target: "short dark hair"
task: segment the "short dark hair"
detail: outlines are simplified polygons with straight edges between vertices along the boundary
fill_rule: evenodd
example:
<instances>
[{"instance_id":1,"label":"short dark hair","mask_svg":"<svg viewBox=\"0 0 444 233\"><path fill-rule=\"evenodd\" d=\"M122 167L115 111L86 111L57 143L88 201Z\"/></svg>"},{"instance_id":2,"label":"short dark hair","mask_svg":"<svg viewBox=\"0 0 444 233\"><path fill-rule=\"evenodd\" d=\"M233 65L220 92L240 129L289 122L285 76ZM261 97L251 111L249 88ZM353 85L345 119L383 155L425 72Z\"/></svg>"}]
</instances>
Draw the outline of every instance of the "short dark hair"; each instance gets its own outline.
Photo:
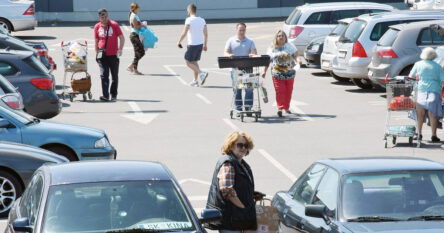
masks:
<instances>
[{"instance_id":1,"label":"short dark hair","mask_svg":"<svg viewBox=\"0 0 444 233\"><path fill-rule=\"evenodd\" d=\"M194 4L190 4L189 3L188 8L191 12L196 13L197 9L196 5Z\"/></svg>"},{"instance_id":2,"label":"short dark hair","mask_svg":"<svg viewBox=\"0 0 444 233\"><path fill-rule=\"evenodd\" d=\"M239 26L244 26L246 28L247 27L245 23L241 22L242 23L238 23L236 26L237 29Z\"/></svg>"},{"instance_id":3,"label":"short dark hair","mask_svg":"<svg viewBox=\"0 0 444 233\"><path fill-rule=\"evenodd\" d=\"M108 13L106 9L104 8L102 8L98 10L98 14L100 15L104 13L108 14L106 13Z\"/></svg>"}]
</instances>

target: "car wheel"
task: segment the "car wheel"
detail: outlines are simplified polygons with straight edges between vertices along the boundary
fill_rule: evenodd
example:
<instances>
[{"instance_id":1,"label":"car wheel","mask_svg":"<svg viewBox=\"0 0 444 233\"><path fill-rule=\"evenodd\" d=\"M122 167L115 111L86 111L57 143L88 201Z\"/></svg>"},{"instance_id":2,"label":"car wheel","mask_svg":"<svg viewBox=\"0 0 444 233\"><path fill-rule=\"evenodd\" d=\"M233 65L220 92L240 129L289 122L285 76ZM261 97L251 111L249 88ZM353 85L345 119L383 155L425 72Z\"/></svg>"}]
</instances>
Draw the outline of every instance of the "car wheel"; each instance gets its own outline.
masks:
<instances>
[{"instance_id":1,"label":"car wheel","mask_svg":"<svg viewBox=\"0 0 444 233\"><path fill-rule=\"evenodd\" d=\"M70 149L66 147L62 146L52 146L45 148L45 149L60 155L65 157L70 161L78 161L78 159L75 153Z\"/></svg>"},{"instance_id":2,"label":"car wheel","mask_svg":"<svg viewBox=\"0 0 444 233\"><path fill-rule=\"evenodd\" d=\"M338 76L332 72L330 72L330 74L333 78L339 82L341 82L345 83L350 81L350 80L349 78L345 78Z\"/></svg>"},{"instance_id":3,"label":"car wheel","mask_svg":"<svg viewBox=\"0 0 444 233\"><path fill-rule=\"evenodd\" d=\"M23 191L22 185L16 176L10 173L3 170L0 170L0 217L6 217L8 214L14 203L16 199L20 197Z\"/></svg>"},{"instance_id":4,"label":"car wheel","mask_svg":"<svg viewBox=\"0 0 444 233\"><path fill-rule=\"evenodd\" d=\"M1 27L5 29L10 33L12 30L12 26L9 21L3 18L0 18L0 27Z\"/></svg>"},{"instance_id":5,"label":"car wheel","mask_svg":"<svg viewBox=\"0 0 444 233\"><path fill-rule=\"evenodd\" d=\"M373 87L373 85L371 81L367 79L352 79L352 82L357 86L363 89L372 89Z\"/></svg>"}]
</instances>

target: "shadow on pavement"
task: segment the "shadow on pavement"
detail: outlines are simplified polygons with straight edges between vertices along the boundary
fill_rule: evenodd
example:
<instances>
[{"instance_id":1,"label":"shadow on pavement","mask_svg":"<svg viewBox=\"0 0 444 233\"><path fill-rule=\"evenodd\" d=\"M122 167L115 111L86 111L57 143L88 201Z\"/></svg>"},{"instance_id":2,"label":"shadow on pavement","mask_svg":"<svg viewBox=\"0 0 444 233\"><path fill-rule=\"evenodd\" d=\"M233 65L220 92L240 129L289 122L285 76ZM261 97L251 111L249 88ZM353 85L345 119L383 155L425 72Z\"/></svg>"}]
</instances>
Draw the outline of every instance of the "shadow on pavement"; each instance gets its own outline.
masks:
<instances>
[{"instance_id":1,"label":"shadow on pavement","mask_svg":"<svg viewBox=\"0 0 444 233\"><path fill-rule=\"evenodd\" d=\"M379 90L374 88L372 89L364 89L358 88L360 89L352 89L344 90L351 93L385 93L385 91Z\"/></svg>"},{"instance_id":2,"label":"shadow on pavement","mask_svg":"<svg viewBox=\"0 0 444 233\"><path fill-rule=\"evenodd\" d=\"M138 75L141 76L148 76L163 77L175 77L180 75L168 74L146 74L144 75Z\"/></svg>"},{"instance_id":3,"label":"shadow on pavement","mask_svg":"<svg viewBox=\"0 0 444 233\"><path fill-rule=\"evenodd\" d=\"M66 86L60 85L56 85L55 88L55 90L63 90L65 88L69 88L71 87L64 85Z\"/></svg>"},{"instance_id":4,"label":"shadow on pavement","mask_svg":"<svg viewBox=\"0 0 444 233\"><path fill-rule=\"evenodd\" d=\"M443 149L442 145L444 144L440 143L431 143L431 141L424 141L426 142L422 142L420 149ZM392 148L400 147L401 148L407 148L411 147L411 148L415 147L416 149L416 143L415 141L413 145L408 144L410 143L402 142L397 142L397 144L393 147Z\"/></svg>"},{"instance_id":5,"label":"shadow on pavement","mask_svg":"<svg viewBox=\"0 0 444 233\"><path fill-rule=\"evenodd\" d=\"M57 39L57 37L49 36L16 36L19 38L25 40L53 40Z\"/></svg>"},{"instance_id":6,"label":"shadow on pavement","mask_svg":"<svg viewBox=\"0 0 444 233\"><path fill-rule=\"evenodd\" d=\"M311 74L318 77L331 77L331 75L327 72L312 72Z\"/></svg>"},{"instance_id":7,"label":"shadow on pavement","mask_svg":"<svg viewBox=\"0 0 444 233\"><path fill-rule=\"evenodd\" d=\"M347 82L334 81L330 83L334 85L349 86L355 86L351 81Z\"/></svg>"},{"instance_id":8,"label":"shadow on pavement","mask_svg":"<svg viewBox=\"0 0 444 233\"><path fill-rule=\"evenodd\" d=\"M201 88L217 89L231 89L234 87L230 86L201 86Z\"/></svg>"}]
</instances>

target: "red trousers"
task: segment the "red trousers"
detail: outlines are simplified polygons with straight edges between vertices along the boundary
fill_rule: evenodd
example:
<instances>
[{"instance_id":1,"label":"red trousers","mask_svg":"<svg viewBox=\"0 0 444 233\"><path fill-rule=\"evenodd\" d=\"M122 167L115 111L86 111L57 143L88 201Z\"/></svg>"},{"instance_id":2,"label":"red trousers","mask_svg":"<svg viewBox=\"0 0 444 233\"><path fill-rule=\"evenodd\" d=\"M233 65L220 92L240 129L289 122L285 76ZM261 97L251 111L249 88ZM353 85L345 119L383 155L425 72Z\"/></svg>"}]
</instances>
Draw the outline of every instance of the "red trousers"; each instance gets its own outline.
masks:
<instances>
[{"instance_id":1,"label":"red trousers","mask_svg":"<svg viewBox=\"0 0 444 233\"><path fill-rule=\"evenodd\" d=\"M293 87L294 83L294 79L286 80L280 80L273 77L273 83L275 88L276 94L276 100L277 106L279 110L289 110L292 97Z\"/></svg>"}]
</instances>

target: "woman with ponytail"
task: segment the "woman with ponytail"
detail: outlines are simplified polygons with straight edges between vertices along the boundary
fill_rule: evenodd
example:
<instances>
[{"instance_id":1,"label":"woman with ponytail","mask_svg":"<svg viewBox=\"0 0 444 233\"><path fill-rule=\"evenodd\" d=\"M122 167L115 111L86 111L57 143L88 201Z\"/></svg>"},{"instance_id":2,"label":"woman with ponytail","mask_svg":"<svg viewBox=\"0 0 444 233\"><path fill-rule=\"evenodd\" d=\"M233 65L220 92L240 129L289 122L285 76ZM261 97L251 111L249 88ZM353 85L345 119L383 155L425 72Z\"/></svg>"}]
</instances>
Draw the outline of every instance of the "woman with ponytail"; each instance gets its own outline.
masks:
<instances>
[{"instance_id":1,"label":"woman with ponytail","mask_svg":"<svg viewBox=\"0 0 444 233\"><path fill-rule=\"evenodd\" d=\"M139 37L139 29L143 27L146 27L146 25L142 24L138 15L140 13L140 9L138 4L134 2L130 5L129 22L130 20L131 29L130 40L134 48L134 58L132 64L128 66L127 70L133 73L138 75L142 75L142 73L138 71L138 63L141 58L145 55L145 50L143 45Z\"/></svg>"}]
</instances>

